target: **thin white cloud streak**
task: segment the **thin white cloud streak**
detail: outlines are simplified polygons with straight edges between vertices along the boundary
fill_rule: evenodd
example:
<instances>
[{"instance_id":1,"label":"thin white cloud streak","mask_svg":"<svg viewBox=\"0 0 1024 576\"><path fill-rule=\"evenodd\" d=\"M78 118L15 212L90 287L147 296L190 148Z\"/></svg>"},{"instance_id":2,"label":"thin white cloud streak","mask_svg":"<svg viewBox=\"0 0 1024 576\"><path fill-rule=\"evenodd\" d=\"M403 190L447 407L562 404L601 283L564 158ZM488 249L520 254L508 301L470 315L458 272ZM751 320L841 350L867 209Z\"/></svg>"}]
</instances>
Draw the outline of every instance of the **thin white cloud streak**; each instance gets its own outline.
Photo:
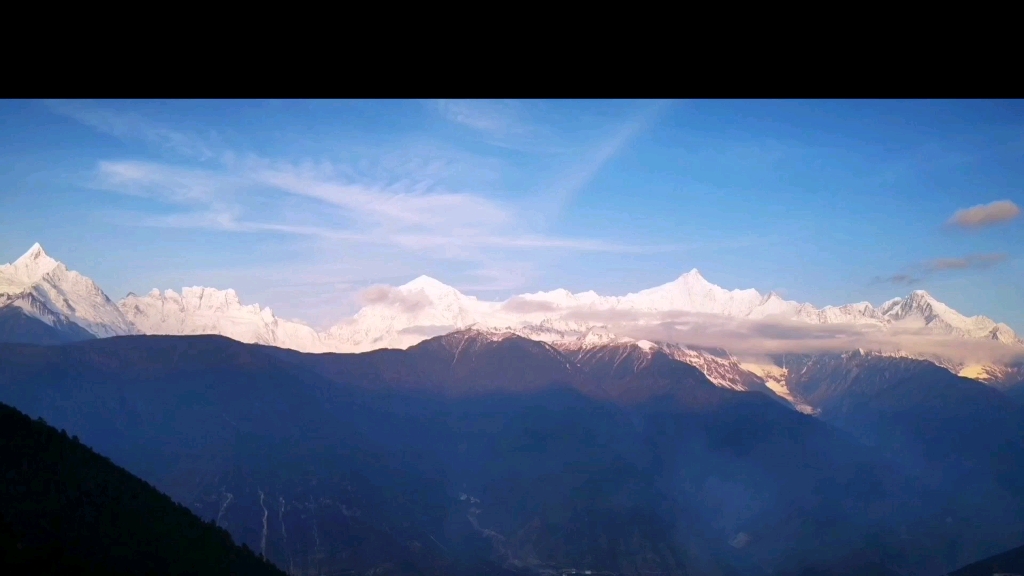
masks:
<instances>
[{"instance_id":1,"label":"thin white cloud streak","mask_svg":"<svg viewBox=\"0 0 1024 576\"><path fill-rule=\"evenodd\" d=\"M338 184L291 170L266 170L251 175L255 181L292 194L316 199L358 213L382 226L393 227L411 226L415 227L464 226L471 224L481 227L501 226L509 223L511 219L509 211L492 201L472 194L456 193L395 192L393 188L380 187L373 189L358 185Z\"/></svg>"},{"instance_id":2,"label":"thin white cloud streak","mask_svg":"<svg viewBox=\"0 0 1024 576\"><path fill-rule=\"evenodd\" d=\"M872 282L879 283L887 283L899 285L910 285L918 283L933 275L942 273L987 270L1001 265L1008 262L1009 255L1005 253L990 253L986 254L972 254L957 258L942 258L918 263L908 267L906 271L886 277L876 277Z\"/></svg>"},{"instance_id":3,"label":"thin white cloud streak","mask_svg":"<svg viewBox=\"0 0 1024 576\"><path fill-rule=\"evenodd\" d=\"M510 134L524 134L531 131L516 114L508 104L495 101L463 100L437 100L436 104L438 111L445 119L472 129L498 136L506 136Z\"/></svg>"},{"instance_id":4,"label":"thin white cloud streak","mask_svg":"<svg viewBox=\"0 0 1024 576\"><path fill-rule=\"evenodd\" d=\"M514 101L478 100L438 100L432 102L432 106L441 117L450 122L474 131L483 142L495 146L520 152L552 154L565 152L564 146L552 145L558 140L557 136L544 126L532 120L527 108L523 103Z\"/></svg>"},{"instance_id":5,"label":"thin white cloud streak","mask_svg":"<svg viewBox=\"0 0 1024 576\"><path fill-rule=\"evenodd\" d=\"M631 246L598 240L556 237L524 231L515 209L477 195L461 193L394 192L383 186L372 188L362 185L327 181L310 169L283 167L274 170L259 168L254 171L235 174L183 169L142 162L100 162L96 187L110 191L157 199L173 204L195 207L191 212L156 216L125 215L128 222L136 225L175 228L198 228L233 232L268 233L317 237L329 240L387 244L415 251L438 251L448 258L469 259L481 256L473 249L562 250L590 252L635 253L675 250L674 246ZM341 229L329 226L258 221L242 217L246 207L241 204L246 188L268 188L283 194L310 199L338 208L355 222L355 229Z\"/></svg>"},{"instance_id":6,"label":"thin white cloud streak","mask_svg":"<svg viewBox=\"0 0 1024 576\"><path fill-rule=\"evenodd\" d=\"M563 176L554 188L552 195L554 212L558 213L584 188L591 182L606 164L616 156L667 109L671 102L666 100L658 102L643 112L636 118L624 124L610 139L605 142L584 162L578 165Z\"/></svg>"},{"instance_id":7,"label":"thin white cloud streak","mask_svg":"<svg viewBox=\"0 0 1024 576\"><path fill-rule=\"evenodd\" d=\"M134 223L143 226L211 229L236 232L267 232L324 238L328 240L382 243L419 251L439 250L440 257L462 259L482 258L478 249L549 250L632 253L679 250L677 246L627 246L602 240L555 237L529 230L520 210L478 194L446 191L440 185L445 169L443 162L406 158L398 172L390 164L369 183L339 180L339 174L356 175L360 170L328 163L296 165L257 158L240 159L229 151L221 154L226 170L198 170L137 161L104 161L99 163L97 188L190 206L189 212L157 216L133 216ZM196 137L160 127L137 115L112 112L66 102L49 102L51 109L101 131L124 138L138 138L206 158L213 155L212 149ZM260 187L331 205L352 220L352 226L341 228L313 223L307 218L291 218L299 222L268 221L252 215L256 210L246 203L245 192ZM528 131L500 114L475 111L479 103L453 102L440 104L455 119L481 129L510 133ZM590 164L588 180L644 123L638 120L629 124L612 142L602 147L596 161ZM508 108L504 104L491 107L499 111ZM650 110L661 110L663 102Z\"/></svg>"},{"instance_id":8,"label":"thin white cloud streak","mask_svg":"<svg viewBox=\"0 0 1024 576\"><path fill-rule=\"evenodd\" d=\"M184 156L201 160L206 160L216 156L213 148L207 144L206 140L193 135L164 127L137 114L117 112L84 105L80 102L52 100L45 103L49 109L55 113L68 117L96 130L123 140L142 140L163 150L168 151Z\"/></svg>"}]
</instances>

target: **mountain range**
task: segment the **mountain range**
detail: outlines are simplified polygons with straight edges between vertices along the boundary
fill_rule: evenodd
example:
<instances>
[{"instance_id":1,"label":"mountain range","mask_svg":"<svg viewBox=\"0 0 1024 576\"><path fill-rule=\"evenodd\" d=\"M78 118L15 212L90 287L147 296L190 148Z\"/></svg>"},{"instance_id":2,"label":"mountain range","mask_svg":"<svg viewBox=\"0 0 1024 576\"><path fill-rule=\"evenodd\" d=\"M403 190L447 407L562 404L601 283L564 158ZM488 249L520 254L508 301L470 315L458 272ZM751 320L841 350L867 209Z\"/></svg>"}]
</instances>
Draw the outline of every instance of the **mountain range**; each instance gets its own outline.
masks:
<instances>
[{"instance_id":1,"label":"mountain range","mask_svg":"<svg viewBox=\"0 0 1024 576\"><path fill-rule=\"evenodd\" d=\"M404 350L385 349L353 354L309 354L277 347L245 344L218 336L125 336L54 345L0 344L0 401L66 430L291 574L356 572L399 575L544 574L575 570L611 574L807 575L814 574L937 574L1020 544L1024 533L1024 428L1024 410L998 390L925 361L859 352L786 358L791 391L805 399L818 417L803 415L769 395L716 385L701 370L646 342L616 343L567 350L516 335L469 329L431 338Z\"/></svg>"},{"instance_id":2,"label":"mountain range","mask_svg":"<svg viewBox=\"0 0 1024 576\"><path fill-rule=\"evenodd\" d=\"M543 574L575 569L616 574L938 574L1024 542L1024 412L1020 363L958 365L902 350L741 351L709 344L643 337L642 327L688 321L707 331L748 321L773 328L859 326L874 333L922 333L1014 351L1021 345L1010 330L985 318L965 318L920 292L876 308L867 304L818 310L751 291L726 291L690 271L674 283L618 298L556 291L485 303L424 276L398 288L376 287L363 294L367 304L353 319L321 333L240 301L235 292L195 288L110 301L96 285L35 247L0 272L4 303L0 316L0 400L69 432L291 574L341 572L393 574Z\"/></svg>"},{"instance_id":3,"label":"mountain range","mask_svg":"<svg viewBox=\"0 0 1024 576\"><path fill-rule=\"evenodd\" d=\"M132 334L165 335L217 334L237 340L306 352L360 352L386 348L405 349L430 337L466 328L498 334L513 334L548 343L562 351L596 349L615 343L657 347L676 358L697 366L716 385L743 390L768 389L805 412L811 408L785 387L786 367L766 359L771 350L757 350L756 345L772 338L768 330L813 331L820 342L823 336L857 349L864 334L876 353L928 359L954 372L1016 393L1024 377L1024 342L1008 326L982 316L966 317L919 290L876 307L865 302L821 309L752 290L726 290L707 281L695 269L666 284L620 297L558 290L524 294L499 302L482 301L425 275L398 287L376 286L364 292L365 306L353 317L320 333L304 324L279 318L268 308L243 304L235 291L202 287L150 292L143 296L131 294L115 304L94 282L50 257L37 243L15 262L0 267L0 341L49 344ZM955 342L976 343L1002 351L1003 359L952 357L941 351L899 349L898 344L917 339L947 342L945 349L960 351ZM741 349L731 350L728 341L738 329L752 332ZM726 343L701 341L721 332ZM665 326L685 326L685 331L672 333ZM808 342L808 350L790 350L811 353L818 342ZM853 339L833 339L850 333Z\"/></svg>"}]
</instances>

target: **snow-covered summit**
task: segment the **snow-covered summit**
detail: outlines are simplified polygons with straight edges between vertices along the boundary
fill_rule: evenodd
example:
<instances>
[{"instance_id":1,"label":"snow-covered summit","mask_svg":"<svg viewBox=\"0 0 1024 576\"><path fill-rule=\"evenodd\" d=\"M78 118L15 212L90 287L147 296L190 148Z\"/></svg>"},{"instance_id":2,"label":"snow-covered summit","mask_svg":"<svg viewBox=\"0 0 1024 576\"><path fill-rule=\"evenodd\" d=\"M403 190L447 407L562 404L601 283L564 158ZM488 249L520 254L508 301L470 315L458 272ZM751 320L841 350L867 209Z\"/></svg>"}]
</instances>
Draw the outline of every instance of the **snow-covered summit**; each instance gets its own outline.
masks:
<instances>
[{"instance_id":1,"label":"snow-covered summit","mask_svg":"<svg viewBox=\"0 0 1024 576\"><path fill-rule=\"evenodd\" d=\"M15 288L23 288L37 282L60 264L47 254L39 243L35 243L28 251L12 263L0 266L0 281L5 283L0 285L0 290L7 290Z\"/></svg>"},{"instance_id":2,"label":"snow-covered summit","mask_svg":"<svg viewBox=\"0 0 1024 576\"><path fill-rule=\"evenodd\" d=\"M896 298L885 303L876 311L891 323L905 326L926 327L950 335L966 338L979 338L995 340L1007 344L1021 344L1020 340L1009 326L994 321L984 316L966 317L936 299L925 290L915 290L905 298Z\"/></svg>"},{"instance_id":3,"label":"snow-covered summit","mask_svg":"<svg viewBox=\"0 0 1024 576\"><path fill-rule=\"evenodd\" d=\"M40 244L36 243L24 254L14 262L0 266L0 307L19 307L25 314L55 327L75 324L98 337L134 334L136 330L115 305L93 281L77 272L69 270L66 266L48 255Z\"/></svg>"},{"instance_id":4,"label":"snow-covered summit","mask_svg":"<svg viewBox=\"0 0 1024 576\"><path fill-rule=\"evenodd\" d=\"M612 325L653 325L687 314L696 314L695 319L721 317L753 320L776 319L814 324L859 324L883 330L906 327L915 332L993 341L1014 345L1024 344L1009 327L981 316L965 317L921 290L876 306L866 302L819 308L809 304L786 300L773 291L763 294L753 289L726 289L710 282L695 268L662 285L619 296L602 296L591 290L576 293L563 289L522 294L502 301L483 301L429 276L420 276L398 287L376 286L363 293L364 305L353 317L320 333L302 323L277 318L270 308L244 303L235 291L196 286L175 290L153 290L143 296L129 294L118 304L112 303L92 281L51 258L37 243L15 262L0 267L0 306L17 306L52 325L70 321L101 337L123 334L219 334L245 342L265 344L309 352L359 352L382 348L407 348L431 337L469 328L496 334L510 333L566 348L579 349L626 343L639 344L612 332ZM688 355L707 352L695 348L686 348Z\"/></svg>"},{"instance_id":5,"label":"snow-covered summit","mask_svg":"<svg viewBox=\"0 0 1024 576\"><path fill-rule=\"evenodd\" d=\"M931 333L955 337L992 339L1007 344L1022 344L1010 328L984 317L966 318L921 290L889 301L877 308L867 302L820 308L784 299L774 292L763 295L754 289L728 290L711 283L694 269L668 283L622 296L601 296L592 291L576 293L563 289L523 294L500 302L480 301L432 278L421 277L395 289L393 297L368 304L349 321L330 330L332 340L347 349L363 350L381 347L407 347L446 328L452 330L471 326L509 329L526 337L551 342L573 342L577 345L606 343L602 336L592 330L603 325L601 314L654 322L673 313L695 313L755 320L773 318L817 324L853 324L872 325L882 330L894 327L924 328Z\"/></svg>"},{"instance_id":6,"label":"snow-covered summit","mask_svg":"<svg viewBox=\"0 0 1024 576\"><path fill-rule=\"evenodd\" d=\"M142 298L131 293L118 304L122 312L145 334L189 335L206 334L218 334L244 342L270 345L310 352L322 352L327 350L316 331L305 325L278 319L270 308L262 308L257 304L243 305L235 291L195 286L183 288L180 295L173 290L161 291L155 288Z\"/></svg>"},{"instance_id":7,"label":"snow-covered summit","mask_svg":"<svg viewBox=\"0 0 1024 576\"><path fill-rule=\"evenodd\" d=\"M624 296L619 299L618 308L663 312L672 311L695 312L717 314L732 316L747 316L762 303L764 297L755 290L727 290L707 281L697 269L693 269L671 282Z\"/></svg>"},{"instance_id":8,"label":"snow-covered summit","mask_svg":"<svg viewBox=\"0 0 1024 576\"><path fill-rule=\"evenodd\" d=\"M407 291L421 290L429 296L441 298L453 296L459 294L457 290L432 277L426 275L422 275L399 287L400 290Z\"/></svg>"}]
</instances>

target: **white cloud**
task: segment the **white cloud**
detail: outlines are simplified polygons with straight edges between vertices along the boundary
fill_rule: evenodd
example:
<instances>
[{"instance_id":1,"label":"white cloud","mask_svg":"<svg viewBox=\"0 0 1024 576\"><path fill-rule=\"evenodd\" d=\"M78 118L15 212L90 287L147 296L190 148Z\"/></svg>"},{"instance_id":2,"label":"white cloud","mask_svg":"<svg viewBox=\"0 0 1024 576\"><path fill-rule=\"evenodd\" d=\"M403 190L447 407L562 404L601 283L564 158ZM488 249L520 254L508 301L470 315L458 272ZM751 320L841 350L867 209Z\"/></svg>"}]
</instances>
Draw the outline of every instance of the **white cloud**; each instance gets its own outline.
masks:
<instances>
[{"instance_id":1,"label":"white cloud","mask_svg":"<svg viewBox=\"0 0 1024 576\"><path fill-rule=\"evenodd\" d=\"M502 310L510 313L519 314L549 313L557 311L558 307L553 303L541 300L537 300L521 297L523 296L514 296L501 305Z\"/></svg>"},{"instance_id":2,"label":"white cloud","mask_svg":"<svg viewBox=\"0 0 1024 576\"><path fill-rule=\"evenodd\" d=\"M476 158L440 153L418 144L408 154L397 150L357 157L352 163L312 162L297 163L237 154L205 144L201 138L160 127L138 115L114 112L76 103L52 102L50 108L106 133L125 138L136 138L170 147L194 157L220 157L219 167L203 169L129 160L99 162L97 188L159 200L183 209L170 213L127 216L134 225L207 229L246 233L258 232L320 238L328 241L384 244L445 259L493 261L484 251L505 250L523 251L544 250L633 253L677 249L671 246L629 246L592 238L565 238L544 233L530 218L545 207L499 199L495 192L451 190L450 183L493 185L499 167L485 160L481 171L468 169ZM480 130L504 134L529 133L532 129L519 119L517 103L466 101L441 101L437 105L448 118ZM558 190L560 203L586 182L643 127L645 120L665 106L661 102L627 125Z\"/></svg>"},{"instance_id":3,"label":"white cloud","mask_svg":"<svg viewBox=\"0 0 1024 576\"><path fill-rule=\"evenodd\" d=\"M1012 220L1020 215L1021 209L1011 200L1001 200L985 204L973 206L965 209L957 210L946 224L964 228L980 228Z\"/></svg>"},{"instance_id":4,"label":"white cloud","mask_svg":"<svg viewBox=\"0 0 1024 576\"><path fill-rule=\"evenodd\" d=\"M436 105L439 113L448 120L472 129L498 136L506 136L512 134L524 134L532 131L522 120L513 103L494 101L464 100L437 100Z\"/></svg>"},{"instance_id":5,"label":"white cloud","mask_svg":"<svg viewBox=\"0 0 1024 576\"><path fill-rule=\"evenodd\" d=\"M557 250L603 252L641 252L672 248L629 246L595 239L565 238L538 233L525 224L520 208L475 193L449 192L429 182L407 179L394 183L383 181L375 186L338 179L337 174L346 172L328 164L294 166L286 163L254 159L220 171L192 169L135 161L105 161L98 164L97 188L156 199L175 205L191 207L189 212L129 217L134 224L146 226L211 229L238 232L266 232L300 236L315 236L326 240L386 244L449 259L486 259L480 250L493 249L520 250ZM288 197L303 198L319 205L317 217L308 217L309 207L302 211L284 212ZM347 221L348 227L331 226L330 221ZM263 207L251 202L259 192Z\"/></svg>"},{"instance_id":6,"label":"white cloud","mask_svg":"<svg viewBox=\"0 0 1024 576\"><path fill-rule=\"evenodd\" d=\"M913 354L945 358L965 362L1006 362L1024 359L1024 347L1008 345L986 339L965 339L937 334L926 328L867 324L816 324L782 318L747 319L688 312L648 312L632 310L576 310L566 314L565 319L604 324L615 334L632 338L724 349L737 356L841 352L859 349L894 351L898 350Z\"/></svg>"},{"instance_id":7,"label":"white cloud","mask_svg":"<svg viewBox=\"0 0 1024 576\"><path fill-rule=\"evenodd\" d=\"M374 305L382 305L394 307L405 313L413 313L431 306L431 299L423 290L405 291L386 285L377 285L364 289L358 296L359 301L363 306Z\"/></svg>"}]
</instances>

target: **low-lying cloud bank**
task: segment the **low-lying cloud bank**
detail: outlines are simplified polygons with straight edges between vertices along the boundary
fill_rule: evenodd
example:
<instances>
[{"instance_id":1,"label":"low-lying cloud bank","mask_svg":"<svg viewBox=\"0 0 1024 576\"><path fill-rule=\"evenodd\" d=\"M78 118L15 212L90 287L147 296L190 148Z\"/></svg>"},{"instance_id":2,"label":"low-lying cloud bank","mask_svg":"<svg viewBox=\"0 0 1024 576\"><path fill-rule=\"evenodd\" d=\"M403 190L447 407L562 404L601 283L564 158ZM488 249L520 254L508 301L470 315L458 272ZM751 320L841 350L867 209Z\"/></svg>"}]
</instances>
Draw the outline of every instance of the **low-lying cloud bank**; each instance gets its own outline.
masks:
<instances>
[{"instance_id":1,"label":"low-lying cloud bank","mask_svg":"<svg viewBox=\"0 0 1024 576\"><path fill-rule=\"evenodd\" d=\"M777 354L837 353L860 349L885 352L901 352L916 356L963 363L992 363L1001 364L1024 361L1024 346L1005 344L994 340L975 338L962 338L936 333L933 329L917 324L839 323L819 324L781 317L757 319L735 318L712 314L680 311L660 312L626 309L562 308L552 303L519 297L514 297L494 308L495 315L490 322L480 317L478 327L502 328L536 324L540 314L551 328L567 330L566 337L590 327L604 327L617 336L672 343L707 349L723 349L738 357L760 357ZM364 304L387 305L402 313L414 314L431 306L430 297L421 290L405 291L387 286L373 286L360 295ZM414 325L401 328L397 333L404 346L456 330L461 326Z\"/></svg>"},{"instance_id":2,"label":"low-lying cloud bank","mask_svg":"<svg viewBox=\"0 0 1024 576\"><path fill-rule=\"evenodd\" d=\"M363 306L376 305L390 306L406 313L414 313L429 307L432 301L423 290L403 291L391 286L383 285L374 285L360 292L357 299Z\"/></svg>"},{"instance_id":3,"label":"low-lying cloud bank","mask_svg":"<svg viewBox=\"0 0 1024 576\"><path fill-rule=\"evenodd\" d=\"M541 300L535 300L519 296L515 296L501 304L501 310L505 312L519 314L529 314L554 312L560 309L553 303Z\"/></svg>"},{"instance_id":4,"label":"low-lying cloud bank","mask_svg":"<svg viewBox=\"0 0 1024 576\"><path fill-rule=\"evenodd\" d=\"M924 326L863 324L815 324L778 317L761 319L730 318L711 314L683 312L648 312L624 310L604 310L600 311L574 311L566 314L563 319L605 325L613 334L633 338L712 348L722 348L737 356L777 354L828 353L862 349L888 352L899 351L918 356L938 357L963 363L980 362L1004 363L1024 360L1024 347L1004 344L993 340L960 338L938 334Z\"/></svg>"},{"instance_id":5,"label":"low-lying cloud bank","mask_svg":"<svg viewBox=\"0 0 1024 576\"><path fill-rule=\"evenodd\" d=\"M657 319L652 322L618 319L607 324L612 333L632 338L669 342L694 346L722 348L737 356L752 356L774 354L831 353L861 349L886 352L900 351L917 356L942 358L957 362L1008 363L1024 359L1024 348L984 339L967 339L935 334L927 328L895 325L886 327L870 324L812 324L786 319L733 319L701 314L682 314L677 317Z\"/></svg>"}]
</instances>

